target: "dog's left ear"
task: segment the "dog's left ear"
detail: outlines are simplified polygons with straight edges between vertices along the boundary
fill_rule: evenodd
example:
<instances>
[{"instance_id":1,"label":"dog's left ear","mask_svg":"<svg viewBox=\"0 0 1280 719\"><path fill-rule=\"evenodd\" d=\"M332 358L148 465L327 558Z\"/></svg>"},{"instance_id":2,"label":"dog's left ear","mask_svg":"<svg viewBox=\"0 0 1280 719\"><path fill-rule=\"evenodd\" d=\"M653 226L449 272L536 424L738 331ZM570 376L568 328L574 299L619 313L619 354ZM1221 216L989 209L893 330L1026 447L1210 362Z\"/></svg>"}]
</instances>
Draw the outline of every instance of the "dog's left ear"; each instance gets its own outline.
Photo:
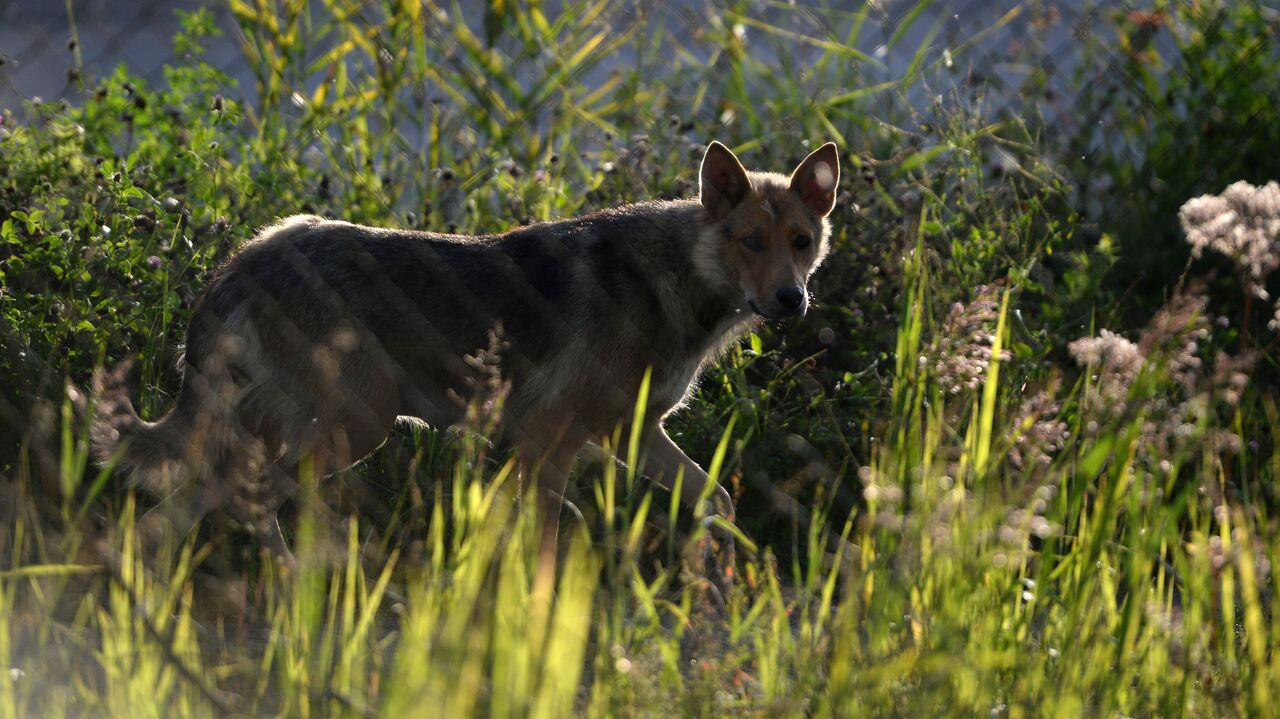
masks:
<instances>
[{"instance_id":1,"label":"dog's left ear","mask_svg":"<svg viewBox=\"0 0 1280 719\"><path fill-rule=\"evenodd\" d=\"M796 193L817 216L824 217L834 209L836 189L839 181L839 153L835 143L829 142L817 149L804 159L791 175L790 190Z\"/></svg>"}]
</instances>

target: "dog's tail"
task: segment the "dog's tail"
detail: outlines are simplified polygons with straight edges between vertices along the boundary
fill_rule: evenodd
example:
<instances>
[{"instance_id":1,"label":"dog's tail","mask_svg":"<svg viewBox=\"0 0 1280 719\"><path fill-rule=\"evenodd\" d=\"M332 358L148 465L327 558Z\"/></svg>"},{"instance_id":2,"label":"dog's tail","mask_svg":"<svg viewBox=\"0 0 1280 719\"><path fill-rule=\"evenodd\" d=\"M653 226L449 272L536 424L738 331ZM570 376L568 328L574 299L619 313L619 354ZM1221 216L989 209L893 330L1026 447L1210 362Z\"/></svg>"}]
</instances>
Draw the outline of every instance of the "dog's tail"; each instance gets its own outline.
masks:
<instances>
[{"instance_id":1,"label":"dog's tail","mask_svg":"<svg viewBox=\"0 0 1280 719\"><path fill-rule=\"evenodd\" d=\"M171 411L158 421L148 423L138 416L125 387L125 377L132 363L127 359L112 370L99 369L94 372L93 391L96 413L91 432L93 456L102 465L114 460L116 469L151 491L165 495L175 489L182 471L181 464L194 421L181 398Z\"/></svg>"}]
</instances>

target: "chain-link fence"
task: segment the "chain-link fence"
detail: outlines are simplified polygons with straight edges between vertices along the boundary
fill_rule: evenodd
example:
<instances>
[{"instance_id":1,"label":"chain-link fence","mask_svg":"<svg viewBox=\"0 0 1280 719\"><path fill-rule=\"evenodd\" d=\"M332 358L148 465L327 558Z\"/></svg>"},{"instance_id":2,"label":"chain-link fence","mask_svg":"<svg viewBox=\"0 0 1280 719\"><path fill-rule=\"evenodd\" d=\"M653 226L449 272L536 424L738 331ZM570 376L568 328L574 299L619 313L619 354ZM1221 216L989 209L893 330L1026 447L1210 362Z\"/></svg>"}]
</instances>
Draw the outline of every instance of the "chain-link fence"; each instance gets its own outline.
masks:
<instances>
[{"instance_id":1,"label":"chain-link fence","mask_svg":"<svg viewBox=\"0 0 1280 719\"><path fill-rule=\"evenodd\" d=\"M1067 120L1081 84L1113 76L1116 66L1131 63L1135 52L1149 47L1160 55L1174 47L1163 13L1138 3L1079 0L1049 3L963 1L920 4L888 0L866 4L876 32L861 32L854 48L884 63L885 77L900 75L915 61L941 62L965 74L967 82L991 89L993 106L1016 101L1034 85L1049 115ZM171 40L178 27L178 12L210 7L223 34L207 43L209 61L246 85L251 76L241 50L235 19L227 3L192 0L93 0L63 4L38 0L11 0L0 12L0 108L17 109L23 99L71 97L84 77L102 77L120 63L148 81L161 81L163 64L173 61ZM756 16L763 23L829 42L840 42L861 19L862 4L825 2L783 8L761 3ZM667 0L649 9L651 21L659 15L676 43L694 44L708 18L717 16L716 4L690 0ZM1133 35L1100 43L1085 42L1102 26L1103 17L1125 14ZM486 22L484 4L475 2L463 10L477 30ZM637 17L621 2L615 12L622 23ZM762 30L746 23L739 31L748 35ZM798 42L796 52L817 51ZM316 3L317 18L324 12Z\"/></svg>"},{"instance_id":2,"label":"chain-link fence","mask_svg":"<svg viewBox=\"0 0 1280 719\"><path fill-rule=\"evenodd\" d=\"M146 0L119 2L103 0L63 3L34 0L11 0L0 11L0 108L19 109L22 101L36 96L47 100L72 99L85 81L110 74L119 65L124 64L130 71L152 83L163 81L163 65L173 61L173 38L179 27L179 13L208 5L224 35L209 45L209 60L235 74L244 67L235 37L233 17L226 3L206 3L195 0L162 1Z\"/></svg>"}]
</instances>

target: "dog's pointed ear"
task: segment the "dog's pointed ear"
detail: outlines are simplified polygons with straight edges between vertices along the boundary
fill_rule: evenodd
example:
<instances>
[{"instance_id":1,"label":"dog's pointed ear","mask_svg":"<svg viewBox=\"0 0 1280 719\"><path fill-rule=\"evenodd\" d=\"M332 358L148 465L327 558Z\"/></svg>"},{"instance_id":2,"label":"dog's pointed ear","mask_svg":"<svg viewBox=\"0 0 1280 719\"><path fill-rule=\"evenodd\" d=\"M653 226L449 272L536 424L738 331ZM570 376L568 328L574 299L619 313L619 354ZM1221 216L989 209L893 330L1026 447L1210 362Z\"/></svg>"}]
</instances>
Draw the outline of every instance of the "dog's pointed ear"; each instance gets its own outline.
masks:
<instances>
[{"instance_id":1,"label":"dog's pointed ear","mask_svg":"<svg viewBox=\"0 0 1280 719\"><path fill-rule=\"evenodd\" d=\"M714 219L718 220L724 217L745 198L751 186L749 178L746 171L731 150L717 141L712 141L705 152L700 171L700 201Z\"/></svg>"},{"instance_id":2,"label":"dog's pointed ear","mask_svg":"<svg viewBox=\"0 0 1280 719\"><path fill-rule=\"evenodd\" d=\"M824 217L834 209L836 190L839 180L839 153L835 143L828 142L805 158L791 175L790 190L798 195L817 216Z\"/></svg>"}]
</instances>

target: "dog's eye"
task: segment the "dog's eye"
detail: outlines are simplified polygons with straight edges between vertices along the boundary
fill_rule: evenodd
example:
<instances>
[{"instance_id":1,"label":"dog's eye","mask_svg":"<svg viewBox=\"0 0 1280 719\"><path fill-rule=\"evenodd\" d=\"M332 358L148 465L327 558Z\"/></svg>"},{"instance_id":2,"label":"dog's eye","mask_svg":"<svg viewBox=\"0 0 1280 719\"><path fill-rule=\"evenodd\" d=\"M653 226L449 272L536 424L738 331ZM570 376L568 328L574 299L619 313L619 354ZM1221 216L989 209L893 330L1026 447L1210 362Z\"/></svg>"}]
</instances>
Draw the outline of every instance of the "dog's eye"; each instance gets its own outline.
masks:
<instances>
[{"instance_id":1,"label":"dog's eye","mask_svg":"<svg viewBox=\"0 0 1280 719\"><path fill-rule=\"evenodd\" d=\"M741 243L749 250L758 252L763 250L763 244L759 235L752 234L745 236L741 239Z\"/></svg>"},{"instance_id":2,"label":"dog's eye","mask_svg":"<svg viewBox=\"0 0 1280 719\"><path fill-rule=\"evenodd\" d=\"M800 234L795 237L794 244L796 248L801 250L806 248L812 243L811 237L805 234Z\"/></svg>"}]
</instances>

